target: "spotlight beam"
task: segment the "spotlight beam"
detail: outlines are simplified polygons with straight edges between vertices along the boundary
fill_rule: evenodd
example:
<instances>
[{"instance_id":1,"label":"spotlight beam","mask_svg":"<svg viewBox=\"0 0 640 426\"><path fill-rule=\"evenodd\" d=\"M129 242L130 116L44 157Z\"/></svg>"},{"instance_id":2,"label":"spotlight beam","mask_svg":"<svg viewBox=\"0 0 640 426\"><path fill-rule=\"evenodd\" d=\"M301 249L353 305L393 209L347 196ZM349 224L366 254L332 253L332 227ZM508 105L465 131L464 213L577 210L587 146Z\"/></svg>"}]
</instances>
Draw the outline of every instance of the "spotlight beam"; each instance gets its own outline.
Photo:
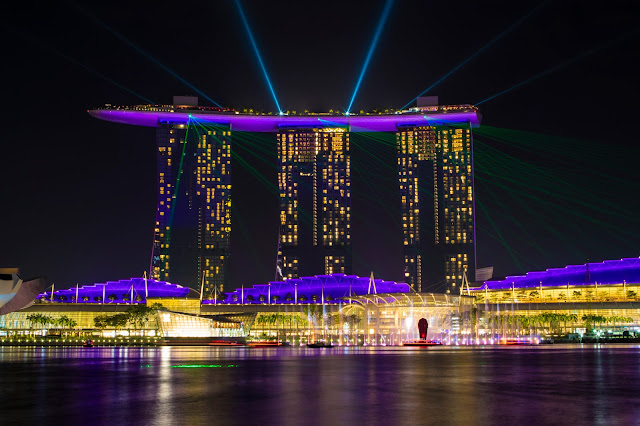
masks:
<instances>
[{"instance_id":1,"label":"spotlight beam","mask_svg":"<svg viewBox=\"0 0 640 426\"><path fill-rule=\"evenodd\" d=\"M573 63L581 60L606 48L621 42L630 37L632 37L638 34L640 30L636 30L627 32L580 54L559 63L533 76L510 87L495 94L474 104L479 105L516 89L554 72L566 67Z\"/></svg>"},{"instance_id":2,"label":"spotlight beam","mask_svg":"<svg viewBox=\"0 0 640 426\"><path fill-rule=\"evenodd\" d=\"M282 113L282 109L281 109L278 101L272 84L269 77L265 66L262 58L259 52L257 45L250 28L244 12L240 3L240 0L235 0L236 5L243 22L244 26L253 48L255 54L257 58L265 79L269 89L271 93L279 113Z\"/></svg>"},{"instance_id":3,"label":"spotlight beam","mask_svg":"<svg viewBox=\"0 0 640 426\"><path fill-rule=\"evenodd\" d=\"M421 96L425 94L437 86L457 71L463 66L484 51L490 47L504 36L512 31L534 14L534 13L548 2L548 0L541 3L524 16L496 36L466 59L464 60L434 83L405 105L399 109L403 110Z\"/></svg>"},{"instance_id":4,"label":"spotlight beam","mask_svg":"<svg viewBox=\"0 0 640 426\"><path fill-rule=\"evenodd\" d=\"M173 70L163 64L141 48L129 40L123 35L118 32L75 3L76 8L80 10L83 14L91 19L109 32L121 41L139 53L158 66L178 80L193 90L213 104L221 108L223 107L192 84L180 76Z\"/></svg>"},{"instance_id":5,"label":"spotlight beam","mask_svg":"<svg viewBox=\"0 0 640 426\"><path fill-rule=\"evenodd\" d=\"M370 46L363 66L360 73L352 96L348 107L345 113L349 114L354 101L370 61L379 39L380 35L388 17L391 7L393 3L393 0L386 0L383 11L375 31L373 39Z\"/></svg>"}]
</instances>

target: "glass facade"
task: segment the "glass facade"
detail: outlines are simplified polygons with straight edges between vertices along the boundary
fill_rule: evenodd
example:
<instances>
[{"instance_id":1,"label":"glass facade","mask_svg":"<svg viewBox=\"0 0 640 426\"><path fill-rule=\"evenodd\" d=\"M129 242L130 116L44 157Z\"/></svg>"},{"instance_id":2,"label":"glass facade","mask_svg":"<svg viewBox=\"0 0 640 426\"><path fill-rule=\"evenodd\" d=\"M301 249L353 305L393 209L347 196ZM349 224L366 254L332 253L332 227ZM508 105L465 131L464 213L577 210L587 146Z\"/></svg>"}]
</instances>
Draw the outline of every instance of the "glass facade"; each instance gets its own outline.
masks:
<instances>
[{"instance_id":1,"label":"glass facade","mask_svg":"<svg viewBox=\"0 0 640 426\"><path fill-rule=\"evenodd\" d=\"M216 290L221 291L228 282L228 272L230 256L231 210L231 131L225 127L200 124L194 121L186 125L161 124L157 131L158 206L157 210L151 278L167 281L171 279L198 289L204 280L204 293L208 296Z\"/></svg>"},{"instance_id":2,"label":"glass facade","mask_svg":"<svg viewBox=\"0 0 640 426\"><path fill-rule=\"evenodd\" d=\"M282 279L296 278L304 274L312 274L322 270L325 274L338 273L349 273L351 269L351 170L349 142L349 133L343 128L319 128L297 129L281 129L277 136L278 142L280 210L279 265Z\"/></svg>"},{"instance_id":3,"label":"glass facade","mask_svg":"<svg viewBox=\"0 0 640 426\"><path fill-rule=\"evenodd\" d=\"M465 273L473 280L475 272L475 242L472 137L470 126L420 126L400 128L396 134L398 153L398 178L401 203L404 255L404 275L406 282L420 292L424 284L445 284L448 291L458 288L461 284Z\"/></svg>"}]
</instances>

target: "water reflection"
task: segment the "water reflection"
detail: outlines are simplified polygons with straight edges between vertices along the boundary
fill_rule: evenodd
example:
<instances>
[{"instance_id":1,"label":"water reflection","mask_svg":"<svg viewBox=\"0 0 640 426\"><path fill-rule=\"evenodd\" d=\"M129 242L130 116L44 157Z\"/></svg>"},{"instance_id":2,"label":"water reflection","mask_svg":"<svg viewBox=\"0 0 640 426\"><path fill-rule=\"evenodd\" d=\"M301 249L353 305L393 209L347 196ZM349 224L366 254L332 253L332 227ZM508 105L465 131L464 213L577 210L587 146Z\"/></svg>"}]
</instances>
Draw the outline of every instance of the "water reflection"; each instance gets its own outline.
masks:
<instances>
[{"instance_id":1,"label":"water reflection","mask_svg":"<svg viewBox=\"0 0 640 426\"><path fill-rule=\"evenodd\" d=\"M425 349L396 347L376 348L355 347L326 349L294 348L215 348L193 347L129 348L20 348L0 347L0 397L3 402L2 423L62 422L69 423L132 423L177 424L181 423L268 424L332 423L377 424L402 423L530 423L534 420L545 423L632 423L640 417L640 406L633 401L640 388L640 348L636 346L554 346L533 347L438 347ZM194 365L194 368L173 368L179 365Z\"/></svg>"}]
</instances>

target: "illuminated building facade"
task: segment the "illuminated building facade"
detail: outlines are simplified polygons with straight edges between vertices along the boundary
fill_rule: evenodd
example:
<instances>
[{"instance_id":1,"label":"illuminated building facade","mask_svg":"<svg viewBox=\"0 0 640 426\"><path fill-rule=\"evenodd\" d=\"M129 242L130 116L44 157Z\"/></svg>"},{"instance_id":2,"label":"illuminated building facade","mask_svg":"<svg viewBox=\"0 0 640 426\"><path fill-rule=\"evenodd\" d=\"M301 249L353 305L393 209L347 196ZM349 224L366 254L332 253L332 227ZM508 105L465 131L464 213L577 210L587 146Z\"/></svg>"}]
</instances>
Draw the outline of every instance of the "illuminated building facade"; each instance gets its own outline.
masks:
<instances>
[{"instance_id":1,"label":"illuminated building facade","mask_svg":"<svg viewBox=\"0 0 640 426\"><path fill-rule=\"evenodd\" d=\"M282 278L289 279L320 271L326 274L351 272L351 169L349 147L349 133L343 128L294 128L280 130L277 135L278 140L280 212L279 266Z\"/></svg>"},{"instance_id":2,"label":"illuminated building facade","mask_svg":"<svg viewBox=\"0 0 640 426\"><path fill-rule=\"evenodd\" d=\"M419 291L423 291L423 285L445 283L447 290L453 290L461 284L465 273L473 282L475 271L475 244L472 134L470 125L462 126L414 126L400 127L396 135L398 151L398 165L404 252L404 275L406 282Z\"/></svg>"},{"instance_id":3,"label":"illuminated building facade","mask_svg":"<svg viewBox=\"0 0 640 426\"><path fill-rule=\"evenodd\" d=\"M424 290L423 284L446 283L449 289L461 282L465 270L472 281L475 274L475 253L472 142L471 128L480 125L480 113L473 105L437 105L437 99L430 99L434 104L424 107L419 97L417 107L385 114L373 113L352 114L326 113L285 114L245 113L223 108L197 106L197 102L176 102L172 105L107 106L87 112L100 120L157 128L159 198L151 276L156 279L177 281L198 287L205 272L205 297L209 296L214 286L228 282L230 211L230 131L265 132L277 134L279 164L280 232L278 252L279 278L291 278L307 275L351 272L351 192L349 132L393 132L397 134L399 180L402 209L404 255L404 279L416 289ZM197 232L184 234L183 223L196 224ZM214 134L196 134L205 129L213 130ZM187 205L186 213L179 207Z\"/></svg>"},{"instance_id":4,"label":"illuminated building facade","mask_svg":"<svg viewBox=\"0 0 640 426\"><path fill-rule=\"evenodd\" d=\"M151 278L164 281L180 281L198 289L204 279L204 292L207 296L216 290L221 291L229 279L231 216L231 133L228 127L208 124L203 125L195 120L186 124L159 123L157 133L158 206L157 210Z\"/></svg>"}]
</instances>

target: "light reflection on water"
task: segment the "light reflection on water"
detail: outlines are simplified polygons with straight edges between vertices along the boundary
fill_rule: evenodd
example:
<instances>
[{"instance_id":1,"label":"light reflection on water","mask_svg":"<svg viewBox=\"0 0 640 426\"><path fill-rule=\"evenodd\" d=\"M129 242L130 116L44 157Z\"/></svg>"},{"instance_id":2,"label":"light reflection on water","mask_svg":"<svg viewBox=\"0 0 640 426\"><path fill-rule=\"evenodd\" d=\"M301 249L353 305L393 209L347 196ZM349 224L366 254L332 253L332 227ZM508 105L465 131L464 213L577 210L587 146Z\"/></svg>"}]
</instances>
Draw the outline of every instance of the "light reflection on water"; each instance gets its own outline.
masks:
<instances>
[{"instance_id":1,"label":"light reflection on water","mask_svg":"<svg viewBox=\"0 0 640 426\"><path fill-rule=\"evenodd\" d=\"M462 423L467 424L503 423L636 423L640 417L640 405L636 401L640 386L640 347L636 345L603 345L597 346L549 345L537 347L334 348L330 349L291 348L221 348L199 347L123 348L20 348L0 347L0 400L1 424L47 422L73 423L228 424L264 423L269 424L364 424ZM197 365L192 368L172 368L181 365Z\"/></svg>"}]
</instances>

